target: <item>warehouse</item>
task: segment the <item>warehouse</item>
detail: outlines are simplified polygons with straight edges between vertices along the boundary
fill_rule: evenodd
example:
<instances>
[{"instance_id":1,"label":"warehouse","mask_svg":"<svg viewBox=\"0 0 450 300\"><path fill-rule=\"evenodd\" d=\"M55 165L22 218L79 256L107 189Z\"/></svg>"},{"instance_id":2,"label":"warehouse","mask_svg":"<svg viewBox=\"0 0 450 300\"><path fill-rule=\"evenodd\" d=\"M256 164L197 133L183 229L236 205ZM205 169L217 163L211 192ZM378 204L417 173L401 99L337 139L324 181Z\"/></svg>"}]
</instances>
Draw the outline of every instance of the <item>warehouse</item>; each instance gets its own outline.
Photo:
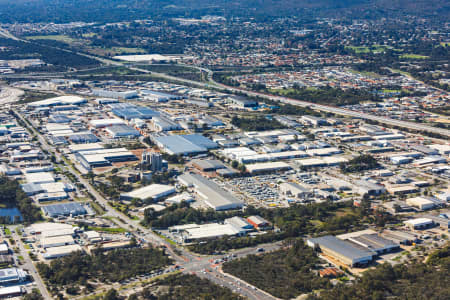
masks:
<instances>
[{"instance_id":1,"label":"warehouse","mask_svg":"<svg viewBox=\"0 0 450 300\"><path fill-rule=\"evenodd\" d=\"M65 203L43 206L42 209L43 210L45 215L52 218L56 218L64 216L71 216L73 217L87 214L87 211L84 206L80 203L75 202L71 202L69 203Z\"/></svg>"},{"instance_id":2,"label":"warehouse","mask_svg":"<svg viewBox=\"0 0 450 300\"><path fill-rule=\"evenodd\" d=\"M433 227L435 226L435 224L433 220L428 218L417 218L415 219L411 219L403 222L404 224L412 230L421 230Z\"/></svg>"},{"instance_id":3,"label":"warehouse","mask_svg":"<svg viewBox=\"0 0 450 300\"><path fill-rule=\"evenodd\" d=\"M100 141L100 139L96 136L93 134L89 132L85 133L80 133L69 135L68 138L71 142L77 144L96 143Z\"/></svg>"},{"instance_id":4,"label":"warehouse","mask_svg":"<svg viewBox=\"0 0 450 300\"><path fill-rule=\"evenodd\" d=\"M218 160L194 160L193 162L192 160L192 165L196 168L204 172L210 172L215 171L219 169L223 169L227 167L224 164Z\"/></svg>"},{"instance_id":5,"label":"warehouse","mask_svg":"<svg viewBox=\"0 0 450 300\"><path fill-rule=\"evenodd\" d=\"M91 151L81 151L75 154L76 157L82 166L89 170L89 169L104 166L108 166L115 162L134 161L138 158L130 151L125 148L114 148L112 149L103 149Z\"/></svg>"},{"instance_id":6,"label":"warehouse","mask_svg":"<svg viewBox=\"0 0 450 300\"><path fill-rule=\"evenodd\" d=\"M365 180L359 180L355 182L356 187L359 193L362 195L368 194L369 195L378 195L386 192L386 189L382 186L378 184Z\"/></svg>"},{"instance_id":7,"label":"warehouse","mask_svg":"<svg viewBox=\"0 0 450 300\"><path fill-rule=\"evenodd\" d=\"M28 184L29 183L38 184L53 183L56 181L55 180L51 172L39 172L37 173L27 173L25 174L25 178Z\"/></svg>"},{"instance_id":8,"label":"warehouse","mask_svg":"<svg viewBox=\"0 0 450 300\"><path fill-rule=\"evenodd\" d=\"M178 204L184 201L184 202L189 203L193 202L196 200L188 193L184 192L184 193L170 197L166 199L165 198L165 203L168 204Z\"/></svg>"},{"instance_id":9,"label":"warehouse","mask_svg":"<svg viewBox=\"0 0 450 300\"><path fill-rule=\"evenodd\" d=\"M153 117L151 121L152 129L159 132L166 131L168 131L181 130L182 128L178 123L171 120L166 117L160 116L156 116L158 117Z\"/></svg>"},{"instance_id":10,"label":"warehouse","mask_svg":"<svg viewBox=\"0 0 450 300\"><path fill-rule=\"evenodd\" d=\"M27 292L23 286L7 286L9 287L4 287L0 288L0 299L10 298L15 297L19 297Z\"/></svg>"},{"instance_id":11,"label":"warehouse","mask_svg":"<svg viewBox=\"0 0 450 300\"><path fill-rule=\"evenodd\" d=\"M290 182L286 182L279 185L280 192L286 195L301 199L306 199L312 196L313 194L311 190L296 183Z\"/></svg>"},{"instance_id":12,"label":"warehouse","mask_svg":"<svg viewBox=\"0 0 450 300\"><path fill-rule=\"evenodd\" d=\"M53 259L63 257L69 255L74 252L81 251L83 251L82 250L81 246L77 244L72 244L74 245L70 245L57 247L46 248L46 253L42 254L45 259Z\"/></svg>"},{"instance_id":13,"label":"warehouse","mask_svg":"<svg viewBox=\"0 0 450 300\"><path fill-rule=\"evenodd\" d=\"M171 100L179 100L183 98L181 96L172 94L154 91L148 90L141 90L141 95L142 95L144 99L156 102L167 102Z\"/></svg>"},{"instance_id":14,"label":"warehouse","mask_svg":"<svg viewBox=\"0 0 450 300\"><path fill-rule=\"evenodd\" d=\"M50 183L46 183L38 184L32 183L22 184L21 187L25 193L29 196L36 195L36 194L45 193L50 195L56 193L60 194L75 191L75 189L71 184L60 182L54 182Z\"/></svg>"},{"instance_id":15,"label":"warehouse","mask_svg":"<svg viewBox=\"0 0 450 300\"><path fill-rule=\"evenodd\" d=\"M37 223L33 224L27 228L27 232L32 235L41 235L41 237L47 237L67 235L72 235L74 234L75 228L70 225L66 224L58 223L53 223L47 222L49 223Z\"/></svg>"},{"instance_id":16,"label":"warehouse","mask_svg":"<svg viewBox=\"0 0 450 300\"><path fill-rule=\"evenodd\" d=\"M255 215L256 216L251 216L247 218L247 220L254 228L259 230L262 229L268 228L270 226L270 222L259 216Z\"/></svg>"},{"instance_id":17,"label":"warehouse","mask_svg":"<svg viewBox=\"0 0 450 300\"><path fill-rule=\"evenodd\" d=\"M17 268L7 268L5 269L0 269L0 284L4 285L5 284L15 283L27 281L28 275L24 270Z\"/></svg>"},{"instance_id":18,"label":"warehouse","mask_svg":"<svg viewBox=\"0 0 450 300\"><path fill-rule=\"evenodd\" d=\"M97 128L101 128L114 125L125 125L125 123L123 120L114 118L112 119L102 119L92 120L89 122L92 127Z\"/></svg>"},{"instance_id":19,"label":"warehouse","mask_svg":"<svg viewBox=\"0 0 450 300\"><path fill-rule=\"evenodd\" d=\"M307 240L307 244L311 247L322 250L321 252L351 267L355 267L364 266L370 263L373 259L376 254L375 252L362 249L352 245L351 243L341 240L333 236L323 236L318 238L312 238Z\"/></svg>"},{"instance_id":20,"label":"warehouse","mask_svg":"<svg viewBox=\"0 0 450 300\"><path fill-rule=\"evenodd\" d=\"M394 251L400 248L399 244L395 243L392 241L387 239L380 236L376 233L371 234L364 234L357 236L349 238L348 241L365 248L369 251L373 251L378 254L382 254Z\"/></svg>"},{"instance_id":21,"label":"warehouse","mask_svg":"<svg viewBox=\"0 0 450 300\"><path fill-rule=\"evenodd\" d=\"M328 156L342 153L343 152L339 149L334 147L330 147L328 148L310 149L306 150L306 153L310 156Z\"/></svg>"},{"instance_id":22,"label":"warehouse","mask_svg":"<svg viewBox=\"0 0 450 300\"><path fill-rule=\"evenodd\" d=\"M64 246L76 244L72 236L70 235L65 235L63 236L49 237L41 239L40 243L42 248L46 249L47 248Z\"/></svg>"},{"instance_id":23,"label":"warehouse","mask_svg":"<svg viewBox=\"0 0 450 300\"><path fill-rule=\"evenodd\" d=\"M417 236L414 235L404 231L392 230L385 230L380 234L384 237L400 244L406 245L410 245L415 242L417 242Z\"/></svg>"},{"instance_id":24,"label":"warehouse","mask_svg":"<svg viewBox=\"0 0 450 300\"><path fill-rule=\"evenodd\" d=\"M154 140L158 147L162 149L166 152L171 155L179 155L181 154L186 155L206 152L211 149L214 149L218 147L216 143L205 137L201 135L195 134L189 135L181 135L163 136L155 137Z\"/></svg>"},{"instance_id":25,"label":"warehouse","mask_svg":"<svg viewBox=\"0 0 450 300\"><path fill-rule=\"evenodd\" d=\"M193 187L196 193L204 200L207 205L215 210L223 210L243 208L244 203L232 195L228 192L224 190L214 182L207 179L202 176L197 174L186 173L178 176L178 181L183 185L189 187Z\"/></svg>"},{"instance_id":26,"label":"warehouse","mask_svg":"<svg viewBox=\"0 0 450 300\"><path fill-rule=\"evenodd\" d=\"M235 227L236 228L240 228L246 230L251 230L253 229L253 225L243 218L238 216L236 216L225 220L224 222L225 224L229 224Z\"/></svg>"},{"instance_id":27,"label":"warehouse","mask_svg":"<svg viewBox=\"0 0 450 300\"><path fill-rule=\"evenodd\" d=\"M258 106L258 102L254 100L247 99L234 97L232 98L231 99L232 103L240 107L245 108L257 107Z\"/></svg>"},{"instance_id":28,"label":"warehouse","mask_svg":"<svg viewBox=\"0 0 450 300\"><path fill-rule=\"evenodd\" d=\"M117 91L98 89L93 89L92 92L94 96L109 98L120 99L129 99L136 98L138 95L137 91L133 90L127 91Z\"/></svg>"},{"instance_id":29,"label":"warehouse","mask_svg":"<svg viewBox=\"0 0 450 300\"><path fill-rule=\"evenodd\" d=\"M110 126L105 129L106 131L111 137L116 138L135 138L140 136L140 132L130 126L126 125L112 125L114 126Z\"/></svg>"},{"instance_id":30,"label":"warehouse","mask_svg":"<svg viewBox=\"0 0 450 300\"><path fill-rule=\"evenodd\" d=\"M142 200L152 199L152 200L156 201L164 197L172 194L176 192L175 188L171 186L159 184L151 184L153 185L146 186L135 190L131 192L119 195L121 200L130 201L135 198Z\"/></svg>"},{"instance_id":31,"label":"warehouse","mask_svg":"<svg viewBox=\"0 0 450 300\"><path fill-rule=\"evenodd\" d=\"M419 196L419 197L410 198L406 200L406 204L411 205L409 206L415 207L421 210L427 210L432 209L436 206L435 201L433 201L428 197Z\"/></svg>"},{"instance_id":32,"label":"warehouse","mask_svg":"<svg viewBox=\"0 0 450 300\"><path fill-rule=\"evenodd\" d=\"M292 169L292 167L286 163L282 162L270 162L266 163L263 163L249 164L245 166L247 171L251 174L260 173L270 172L277 171L288 170Z\"/></svg>"},{"instance_id":33,"label":"warehouse","mask_svg":"<svg viewBox=\"0 0 450 300\"><path fill-rule=\"evenodd\" d=\"M54 106L67 105L78 105L82 104L87 103L87 99L77 96L58 96L60 97L56 97L43 100L30 103L28 106L33 108L46 107Z\"/></svg>"},{"instance_id":34,"label":"warehouse","mask_svg":"<svg viewBox=\"0 0 450 300\"><path fill-rule=\"evenodd\" d=\"M305 168L311 168L324 167L326 166L326 162L324 160L316 158L308 158L310 159L306 159L296 160L296 163Z\"/></svg>"},{"instance_id":35,"label":"warehouse","mask_svg":"<svg viewBox=\"0 0 450 300\"><path fill-rule=\"evenodd\" d=\"M92 151L104 149L104 146L98 143L89 143L87 144L81 144L71 145L68 147L71 153L77 153L81 151Z\"/></svg>"},{"instance_id":36,"label":"warehouse","mask_svg":"<svg viewBox=\"0 0 450 300\"><path fill-rule=\"evenodd\" d=\"M119 103L113 104L108 106L112 108L111 112L120 118L127 120L138 119L147 120L160 115L160 113L151 109L147 107L139 106L127 103Z\"/></svg>"}]
</instances>

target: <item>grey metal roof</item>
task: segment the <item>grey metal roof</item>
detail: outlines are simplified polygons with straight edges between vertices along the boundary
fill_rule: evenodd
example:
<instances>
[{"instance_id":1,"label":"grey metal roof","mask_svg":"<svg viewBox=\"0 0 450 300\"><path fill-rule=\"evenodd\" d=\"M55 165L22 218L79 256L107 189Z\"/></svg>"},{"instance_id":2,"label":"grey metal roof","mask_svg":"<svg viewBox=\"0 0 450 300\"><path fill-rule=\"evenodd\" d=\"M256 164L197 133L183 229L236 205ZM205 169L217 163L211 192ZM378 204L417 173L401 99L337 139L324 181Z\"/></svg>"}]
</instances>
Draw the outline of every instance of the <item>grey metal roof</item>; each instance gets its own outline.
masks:
<instances>
[{"instance_id":1,"label":"grey metal roof","mask_svg":"<svg viewBox=\"0 0 450 300\"><path fill-rule=\"evenodd\" d=\"M200 175L196 174L187 173L179 176L179 180L183 181L194 186L199 194L206 198L206 202L215 209L220 209L224 207L232 206L237 208L242 207L244 203L240 200L235 197L228 192L219 187L216 183L207 179Z\"/></svg>"},{"instance_id":2,"label":"grey metal roof","mask_svg":"<svg viewBox=\"0 0 450 300\"><path fill-rule=\"evenodd\" d=\"M335 252L352 260L358 260L358 259L376 255L376 253L360 249L357 248L348 242L340 240L334 236L327 235L322 237L310 239L310 241L314 243L319 245L319 247L324 247L329 249Z\"/></svg>"},{"instance_id":3,"label":"grey metal roof","mask_svg":"<svg viewBox=\"0 0 450 300\"><path fill-rule=\"evenodd\" d=\"M43 210L45 214L51 217L63 216L74 215L80 215L87 214L87 212L85 208L82 204L76 202L72 202L70 203L64 203L45 206L42 207Z\"/></svg>"}]
</instances>

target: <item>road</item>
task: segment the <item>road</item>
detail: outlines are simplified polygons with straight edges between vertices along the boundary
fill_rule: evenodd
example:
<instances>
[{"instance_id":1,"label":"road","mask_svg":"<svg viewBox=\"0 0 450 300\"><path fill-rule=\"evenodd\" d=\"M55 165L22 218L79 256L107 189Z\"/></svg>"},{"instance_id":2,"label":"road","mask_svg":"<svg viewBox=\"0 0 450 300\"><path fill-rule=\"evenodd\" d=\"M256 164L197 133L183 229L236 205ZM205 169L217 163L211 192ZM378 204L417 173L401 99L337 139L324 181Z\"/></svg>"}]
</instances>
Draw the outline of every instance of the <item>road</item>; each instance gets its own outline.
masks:
<instances>
[{"instance_id":1,"label":"road","mask_svg":"<svg viewBox=\"0 0 450 300\"><path fill-rule=\"evenodd\" d=\"M81 183L85 186L86 190L94 196L97 202L105 208L107 216L114 217L117 224L122 227L133 233L137 238L142 239L156 246L165 246L167 253L174 259L176 264L180 266L185 273L195 273L201 275L206 275L201 270L209 269L208 274L215 279L213 281L220 285L230 287L237 292L251 299L257 300L262 299L272 300L276 298L269 295L265 292L242 281L239 285L236 280L220 271L214 261L220 259L224 256L219 255L211 256L213 255L205 256L197 255L186 250L185 247L172 245L149 229L141 225L138 220L134 220L111 207L108 202L91 184L88 180L84 178L71 166L67 166L61 153L55 151L47 142L46 138L32 126L29 126L24 117L16 109L14 112L27 126L30 131L36 135L41 145L41 148L56 156L56 162L61 162L60 167L65 171L71 172L77 179ZM237 256L242 257L252 254L256 254L259 247L265 247L266 251L272 251L280 248L281 243L273 243L231 252ZM239 286L245 284L245 287Z\"/></svg>"},{"instance_id":2,"label":"road","mask_svg":"<svg viewBox=\"0 0 450 300\"><path fill-rule=\"evenodd\" d=\"M30 257L27 250L24 246L19 236L16 231L17 228L15 226L11 226L10 228L12 236L16 243L19 248L21 254L24 259L24 263L21 267L24 269L28 270L28 272L33 278L36 285L44 299L51 299L50 295L44 283Z\"/></svg>"}]
</instances>

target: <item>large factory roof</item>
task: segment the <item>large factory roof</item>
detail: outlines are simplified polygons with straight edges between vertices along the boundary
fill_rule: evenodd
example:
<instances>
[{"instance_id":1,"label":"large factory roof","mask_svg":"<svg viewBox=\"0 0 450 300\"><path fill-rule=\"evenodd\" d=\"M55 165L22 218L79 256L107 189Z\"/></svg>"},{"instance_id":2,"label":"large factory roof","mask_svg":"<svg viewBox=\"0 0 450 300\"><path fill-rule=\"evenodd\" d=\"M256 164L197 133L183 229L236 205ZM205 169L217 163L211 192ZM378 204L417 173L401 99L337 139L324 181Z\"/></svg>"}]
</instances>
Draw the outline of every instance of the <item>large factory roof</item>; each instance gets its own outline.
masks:
<instances>
[{"instance_id":1,"label":"large factory roof","mask_svg":"<svg viewBox=\"0 0 450 300\"><path fill-rule=\"evenodd\" d=\"M375 255L376 253L358 248L354 246L350 243L343 241L333 236L324 236L310 239L309 241L318 246L322 248L322 247L330 250L341 255L346 257L351 260L354 261Z\"/></svg>"},{"instance_id":2,"label":"large factory roof","mask_svg":"<svg viewBox=\"0 0 450 300\"><path fill-rule=\"evenodd\" d=\"M195 134L189 135L182 135L160 136L155 138L156 143L163 147L165 151L171 154L185 154L206 152L207 150L217 148L217 144L209 139L201 135Z\"/></svg>"},{"instance_id":3,"label":"large factory roof","mask_svg":"<svg viewBox=\"0 0 450 300\"><path fill-rule=\"evenodd\" d=\"M151 184L151 185L143 187L122 195L120 196L122 197L130 199L137 198L142 200L149 199L158 199L167 195L171 194L175 192L175 188L171 186L167 185L155 184Z\"/></svg>"},{"instance_id":4,"label":"large factory roof","mask_svg":"<svg viewBox=\"0 0 450 300\"><path fill-rule=\"evenodd\" d=\"M139 118L140 119L150 119L153 117L158 116L161 114L158 112L150 109L146 107L125 103L118 103L116 104L112 104L108 105L112 108L112 113L121 118L128 120Z\"/></svg>"},{"instance_id":5,"label":"large factory roof","mask_svg":"<svg viewBox=\"0 0 450 300\"><path fill-rule=\"evenodd\" d=\"M67 216L71 215L74 216L82 215L87 214L87 212L85 208L82 204L75 202L72 202L68 203L63 203L44 206L42 208L45 214L46 215L50 217Z\"/></svg>"},{"instance_id":6,"label":"large factory roof","mask_svg":"<svg viewBox=\"0 0 450 300\"><path fill-rule=\"evenodd\" d=\"M207 205L216 210L222 210L238 208L242 207L244 203L240 200L235 197L228 192L219 187L216 183L207 179L202 176L197 174L186 173L179 176L178 179L181 183L187 186L191 186L195 187L196 191L205 201Z\"/></svg>"}]
</instances>

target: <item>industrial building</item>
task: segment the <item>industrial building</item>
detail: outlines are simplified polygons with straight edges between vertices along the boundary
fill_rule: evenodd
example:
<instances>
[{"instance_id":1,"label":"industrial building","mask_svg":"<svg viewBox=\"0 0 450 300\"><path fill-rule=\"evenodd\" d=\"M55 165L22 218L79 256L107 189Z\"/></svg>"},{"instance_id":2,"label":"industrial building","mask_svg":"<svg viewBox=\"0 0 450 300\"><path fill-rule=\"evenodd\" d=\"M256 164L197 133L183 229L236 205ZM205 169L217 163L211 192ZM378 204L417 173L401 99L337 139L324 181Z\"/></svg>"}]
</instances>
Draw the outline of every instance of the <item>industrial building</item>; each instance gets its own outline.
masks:
<instances>
[{"instance_id":1,"label":"industrial building","mask_svg":"<svg viewBox=\"0 0 450 300\"><path fill-rule=\"evenodd\" d=\"M261 163L251 164L245 165L246 169L250 174L261 173L277 171L280 171L289 170L293 168L288 164L284 162L268 162L266 163Z\"/></svg>"},{"instance_id":2,"label":"industrial building","mask_svg":"<svg viewBox=\"0 0 450 300\"><path fill-rule=\"evenodd\" d=\"M125 123L123 120L115 118L111 119L102 119L92 120L88 123L94 128L103 128L108 126L119 125L125 125Z\"/></svg>"},{"instance_id":3,"label":"industrial building","mask_svg":"<svg viewBox=\"0 0 450 300\"><path fill-rule=\"evenodd\" d=\"M54 247L47 248L45 254L44 252L43 257L46 259L53 259L63 257L69 255L74 252L81 251L83 251L82 250L81 246L77 244L72 244L74 245L68 245L64 246Z\"/></svg>"},{"instance_id":4,"label":"industrial building","mask_svg":"<svg viewBox=\"0 0 450 300\"><path fill-rule=\"evenodd\" d=\"M192 160L192 165L199 170L203 171L204 172L212 172L217 170L226 168L226 167L221 161L217 160L194 160L193 162Z\"/></svg>"},{"instance_id":5,"label":"industrial building","mask_svg":"<svg viewBox=\"0 0 450 300\"><path fill-rule=\"evenodd\" d=\"M55 181L54 177L53 177L52 173L48 172L40 172L38 173L26 173L25 176L27 183L38 184L54 183Z\"/></svg>"},{"instance_id":6,"label":"industrial building","mask_svg":"<svg viewBox=\"0 0 450 300\"><path fill-rule=\"evenodd\" d=\"M243 202L232 195L228 192L224 190L214 182L207 179L200 175L190 173L186 173L179 176L178 180L182 185L193 188L198 195L204 200L207 205L215 210L224 210L242 208L244 204Z\"/></svg>"},{"instance_id":7,"label":"industrial building","mask_svg":"<svg viewBox=\"0 0 450 300\"><path fill-rule=\"evenodd\" d=\"M141 169L144 170L148 170L154 172L158 172L168 167L168 165L166 161L162 159L162 154L158 152L144 151L141 156Z\"/></svg>"},{"instance_id":8,"label":"industrial building","mask_svg":"<svg viewBox=\"0 0 450 300\"><path fill-rule=\"evenodd\" d=\"M123 125L116 125L110 126L105 128L105 131L113 138L135 138L140 136L140 135L139 131L130 126L121 124Z\"/></svg>"},{"instance_id":9,"label":"industrial building","mask_svg":"<svg viewBox=\"0 0 450 300\"><path fill-rule=\"evenodd\" d=\"M333 258L341 262L342 263L352 267L364 266L371 262L376 254L376 252L371 251L363 249L359 247L355 246L348 242L339 239L333 236L325 236L317 238L312 238L307 240L307 244L311 247L318 249L324 254Z\"/></svg>"},{"instance_id":10,"label":"industrial building","mask_svg":"<svg viewBox=\"0 0 450 300\"><path fill-rule=\"evenodd\" d=\"M421 230L433 227L435 226L435 224L433 220L429 218L417 218L415 219L411 219L403 222L404 224L412 230Z\"/></svg>"},{"instance_id":11,"label":"industrial building","mask_svg":"<svg viewBox=\"0 0 450 300\"><path fill-rule=\"evenodd\" d=\"M432 209L435 207L436 207L435 201L432 201L430 198L432 197L428 197L420 196L418 197L410 198L406 199L406 204L411 205L409 206L415 207L421 210L427 210Z\"/></svg>"},{"instance_id":12,"label":"industrial building","mask_svg":"<svg viewBox=\"0 0 450 300\"><path fill-rule=\"evenodd\" d=\"M66 105L78 105L82 104L87 103L87 99L77 96L58 96L60 97L56 97L43 100L34 102L28 104L28 107L37 108L48 107Z\"/></svg>"},{"instance_id":13,"label":"industrial building","mask_svg":"<svg viewBox=\"0 0 450 300\"><path fill-rule=\"evenodd\" d=\"M174 121L173 121L166 117L162 116L155 116L157 117L153 117L151 121L151 125L152 129L159 132L166 131L182 130L182 129L181 125Z\"/></svg>"},{"instance_id":14,"label":"industrial building","mask_svg":"<svg viewBox=\"0 0 450 300\"><path fill-rule=\"evenodd\" d=\"M139 119L146 120L151 119L160 115L160 113L151 109L147 107L139 106L127 103L119 103L115 104L108 105L111 107L111 112L118 117L126 120Z\"/></svg>"},{"instance_id":15,"label":"industrial building","mask_svg":"<svg viewBox=\"0 0 450 300\"><path fill-rule=\"evenodd\" d=\"M48 237L66 235L73 235L75 231L75 228L70 225L66 224L58 223L45 222L47 223L35 223L29 226L26 230L29 234L34 235L41 235L41 237Z\"/></svg>"},{"instance_id":16,"label":"industrial building","mask_svg":"<svg viewBox=\"0 0 450 300\"><path fill-rule=\"evenodd\" d=\"M105 166L108 166L115 162L134 161L138 159L132 152L125 148L114 148L110 149L104 149L88 151L80 151L74 155L84 168L88 169Z\"/></svg>"},{"instance_id":17,"label":"industrial building","mask_svg":"<svg viewBox=\"0 0 450 300\"><path fill-rule=\"evenodd\" d=\"M292 182L286 182L279 185L280 192L286 195L301 199L306 199L312 196L313 192L308 188Z\"/></svg>"},{"instance_id":18,"label":"industrial building","mask_svg":"<svg viewBox=\"0 0 450 300\"><path fill-rule=\"evenodd\" d=\"M217 148L218 146L216 143L205 137L201 135L195 134L189 135L183 135L161 136L155 137L154 140L158 147L162 149L166 152L171 155L187 155L191 154L207 152L208 150Z\"/></svg>"},{"instance_id":19,"label":"industrial building","mask_svg":"<svg viewBox=\"0 0 450 300\"><path fill-rule=\"evenodd\" d=\"M51 205L43 206L42 209L45 215L52 218L56 218L64 216L70 216L74 217L76 216L85 215L88 213L86 209L83 204L75 202L70 202L68 203L55 204Z\"/></svg>"},{"instance_id":20,"label":"industrial building","mask_svg":"<svg viewBox=\"0 0 450 300\"><path fill-rule=\"evenodd\" d=\"M251 216L247 218L247 221L256 229L261 230L259 229L264 229L270 226L270 222L259 216Z\"/></svg>"},{"instance_id":21,"label":"industrial building","mask_svg":"<svg viewBox=\"0 0 450 300\"><path fill-rule=\"evenodd\" d=\"M379 255L397 250L400 248L399 243L395 243L395 242L391 240L381 236L377 233L370 230L364 230L359 232L354 232L338 236L336 237L340 239L352 243L358 247L361 247L369 251L375 252Z\"/></svg>"},{"instance_id":22,"label":"industrial building","mask_svg":"<svg viewBox=\"0 0 450 300\"><path fill-rule=\"evenodd\" d=\"M411 244L416 242L418 237L412 234L404 231L394 230L384 230L381 234L382 236L399 244L407 245L411 245Z\"/></svg>"},{"instance_id":23,"label":"industrial building","mask_svg":"<svg viewBox=\"0 0 450 300\"><path fill-rule=\"evenodd\" d=\"M225 220L223 224L219 223L201 224L203 225L194 224L190 224L170 227L169 231L176 234L173 236L178 239L179 242L186 243L195 242L227 236L242 236L247 234L247 232L253 229L253 226L243 219L239 217L234 217Z\"/></svg>"},{"instance_id":24,"label":"industrial building","mask_svg":"<svg viewBox=\"0 0 450 300\"><path fill-rule=\"evenodd\" d=\"M24 270L17 268L8 268L4 269L0 269L0 284L8 284L22 282L26 281L28 277L28 274Z\"/></svg>"},{"instance_id":25,"label":"industrial building","mask_svg":"<svg viewBox=\"0 0 450 300\"><path fill-rule=\"evenodd\" d=\"M26 293L26 291L24 287L22 286L7 286L9 287L4 287L0 288L0 299L10 298L15 297L19 297Z\"/></svg>"},{"instance_id":26,"label":"industrial building","mask_svg":"<svg viewBox=\"0 0 450 300\"><path fill-rule=\"evenodd\" d=\"M155 102L167 102L171 100L179 100L183 98L181 97L183 96L166 93L148 90L141 90L141 95L144 99L149 100Z\"/></svg>"},{"instance_id":27,"label":"industrial building","mask_svg":"<svg viewBox=\"0 0 450 300\"><path fill-rule=\"evenodd\" d=\"M156 201L164 197L172 194L176 192L175 188L171 186L159 184L154 184L140 188L128 193L121 194L120 197L121 200L130 201L133 199L137 199L144 200L150 199Z\"/></svg>"},{"instance_id":28,"label":"industrial building","mask_svg":"<svg viewBox=\"0 0 450 300\"><path fill-rule=\"evenodd\" d=\"M41 239L40 243L42 248L46 249L47 248L64 246L76 244L72 236L70 235L65 235L63 236L49 237Z\"/></svg>"},{"instance_id":29,"label":"industrial building","mask_svg":"<svg viewBox=\"0 0 450 300\"><path fill-rule=\"evenodd\" d=\"M256 100L244 99L245 98L232 97L231 100L232 103L242 108L249 108L256 107L258 106L258 102Z\"/></svg>"},{"instance_id":30,"label":"industrial building","mask_svg":"<svg viewBox=\"0 0 450 300\"><path fill-rule=\"evenodd\" d=\"M117 91L98 89L93 89L91 93L95 96L108 98L121 99L129 99L136 98L138 95L137 91L133 90L125 91L127 90L121 91Z\"/></svg>"},{"instance_id":31,"label":"industrial building","mask_svg":"<svg viewBox=\"0 0 450 300\"><path fill-rule=\"evenodd\" d=\"M359 180L355 182L356 187L359 193L362 195L366 194L371 195L378 195L386 192L386 189L382 186L378 184L365 180Z\"/></svg>"}]
</instances>

